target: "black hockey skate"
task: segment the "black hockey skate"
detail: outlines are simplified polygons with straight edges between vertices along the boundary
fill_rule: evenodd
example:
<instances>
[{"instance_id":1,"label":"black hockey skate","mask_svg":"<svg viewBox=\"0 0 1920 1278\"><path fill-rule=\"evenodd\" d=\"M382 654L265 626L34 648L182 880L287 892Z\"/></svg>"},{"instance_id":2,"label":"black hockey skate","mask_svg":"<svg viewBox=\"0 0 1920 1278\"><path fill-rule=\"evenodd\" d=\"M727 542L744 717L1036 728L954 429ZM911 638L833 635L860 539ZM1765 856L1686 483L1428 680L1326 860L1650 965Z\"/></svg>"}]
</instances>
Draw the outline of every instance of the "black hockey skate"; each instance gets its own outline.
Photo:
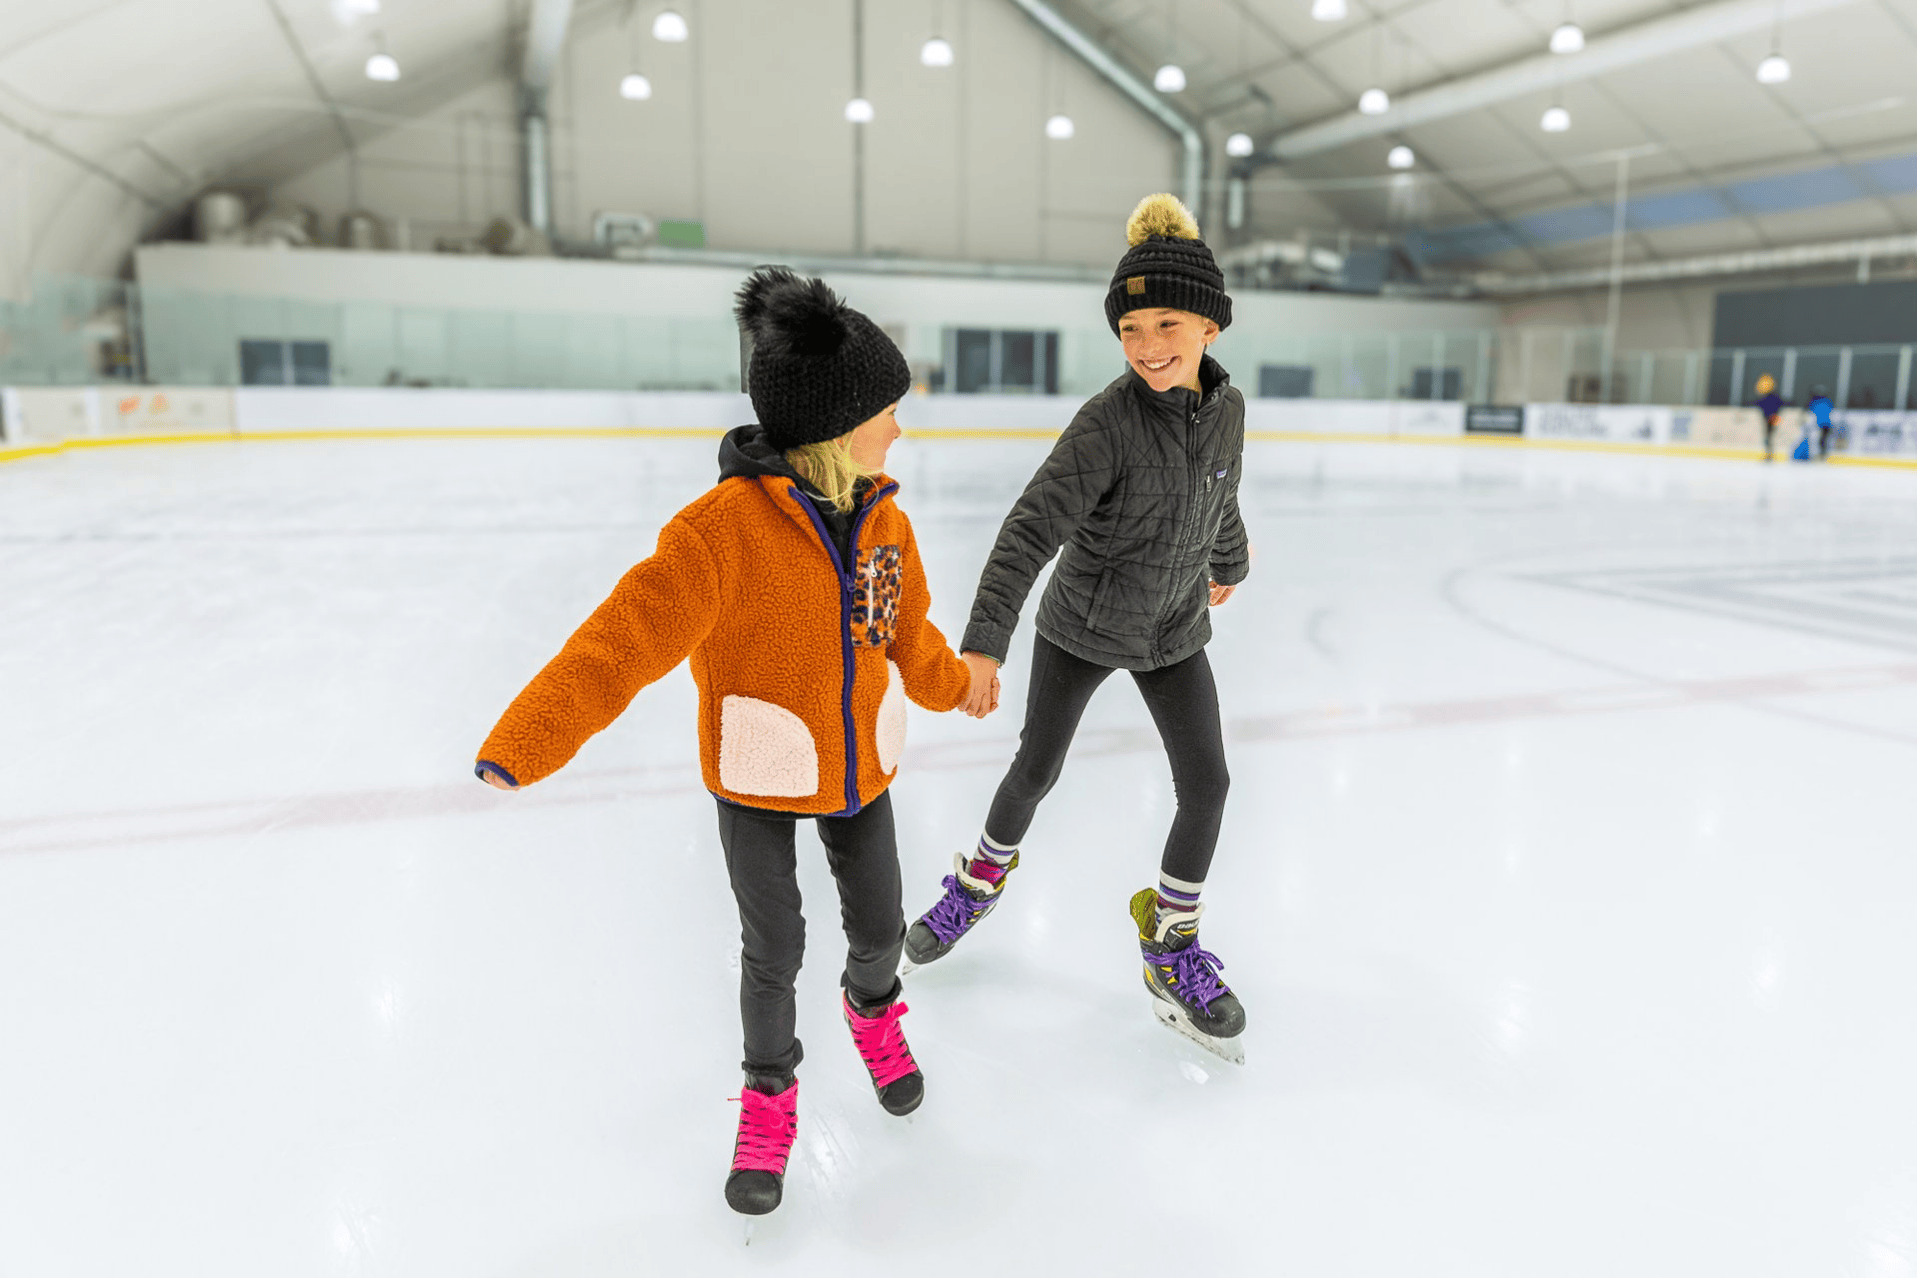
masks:
<instances>
[{"instance_id":1,"label":"black hockey skate","mask_svg":"<svg viewBox=\"0 0 1920 1278\"><path fill-rule=\"evenodd\" d=\"M908 929L900 969L901 976L945 956L973 926L986 917L996 906L1007 879L1020 862L1016 851L1004 867L981 855L971 859L956 853L955 872L942 879L944 895Z\"/></svg>"},{"instance_id":2,"label":"black hockey skate","mask_svg":"<svg viewBox=\"0 0 1920 1278\"><path fill-rule=\"evenodd\" d=\"M1171 913L1155 927L1157 892L1150 887L1135 894L1129 906L1139 934L1145 984L1153 996L1155 1018L1220 1058L1236 1064L1245 1064L1241 1037L1245 1024L1245 1012L1239 1000L1216 974L1225 964L1197 944L1197 927L1203 905L1191 912Z\"/></svg>"}]
</instances>

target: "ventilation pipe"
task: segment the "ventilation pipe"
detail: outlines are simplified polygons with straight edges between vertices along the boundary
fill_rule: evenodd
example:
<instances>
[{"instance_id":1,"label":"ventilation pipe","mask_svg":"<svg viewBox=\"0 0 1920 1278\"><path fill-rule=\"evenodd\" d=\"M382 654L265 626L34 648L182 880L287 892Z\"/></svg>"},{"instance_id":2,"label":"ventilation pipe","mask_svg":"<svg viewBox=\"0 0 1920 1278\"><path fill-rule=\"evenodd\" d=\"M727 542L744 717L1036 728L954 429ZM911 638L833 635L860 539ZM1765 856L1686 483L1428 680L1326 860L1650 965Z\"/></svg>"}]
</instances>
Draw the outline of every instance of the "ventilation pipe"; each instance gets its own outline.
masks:
<instances>
[{"instance_id":1,"label":"ventilation pipe","mask_svg":"<svg viewBox=\"0 0 1920 1278\"><path fill-rule=\"evenodd\" d=\"M526 222L543 236L552 239L552 220L550 135L547 114L549 92L557 60L564 45L574 0L534 0L529 26L520 87L522 115L524 210Z\"/></svg>"},{"instance_id":2,"label":"ventilation pipe","mask_svg":"<svg viewBox=\"0 0 1920 1278\"><path fill-rule=\"evenodd\" d=\"M1395 97L1386 113L1370 116L1352 112L1271 137L1249 163L1287 162L1522 97L1552 93L1562 85L1599 76L1698 47L1721 43L1749 33L1778 27L1781 22L1841 7L1857 0L1718 0L1589 39L1583 51L1573 57L1548 53L1450 81L1425 90Z\"/></svg>"},{"instance_id":3,"label":"ventilation pipe","mask_svg":"<svg viewBox=\"0 0 1920 1278\"><path fill-rule=\"evenodd\" d=\"M1181 140L1183 151L1180 185L1180 198L1201 222L1204 232L1213 233L1216 221L1210 209L1204 208L1207 161L1203 133L1199 125L1175 107L1151 85L1111 55L1045 0L1012 0L1015 5Z\"/></svg>"},{"instance_id":4,"label":"ventilation pipe","mask_svg":"<svg viewBox=\"0 0 1920 1278\"><path fill-rule=\"evenodd\" d=\"M1916 242L1914 236L1889 236L1836 242L1807 244L1623 265L1619 277L1623 283L1644 283L1711 276L1723 276L1782 270L1832 263L1916 256ZM1503 295L1569 291L1608 286L1614 275L1610 267L1599 267L1516 276L1486 273L1470 277L1474 286L1484 294Z\"/></svg>"}]
</instances>

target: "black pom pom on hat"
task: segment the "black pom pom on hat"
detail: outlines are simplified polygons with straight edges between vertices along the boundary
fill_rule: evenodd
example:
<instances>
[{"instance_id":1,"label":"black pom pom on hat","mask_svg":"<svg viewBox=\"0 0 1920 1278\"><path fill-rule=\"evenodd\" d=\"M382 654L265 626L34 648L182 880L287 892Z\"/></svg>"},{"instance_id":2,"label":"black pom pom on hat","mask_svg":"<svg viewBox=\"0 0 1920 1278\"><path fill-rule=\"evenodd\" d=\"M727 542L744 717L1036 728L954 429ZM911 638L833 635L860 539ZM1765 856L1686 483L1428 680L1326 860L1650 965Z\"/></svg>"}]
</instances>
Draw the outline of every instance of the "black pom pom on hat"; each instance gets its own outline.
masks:
<instances>
[{"instance_id":1,"label":"black pom pom on hat","mask_svg":"<svg viewBox=\"0 0 1920 1278\"><path fill-rule=\"evenodd\" d=\"M735 316L753 346L748 366L748 394L770 444L778 450L839 438L902 397L911 385L911 374L899 349L866 315L848 305L820 280L804 278L783 267L758 267L736 293Z\"/></svg>"}]
</instances>

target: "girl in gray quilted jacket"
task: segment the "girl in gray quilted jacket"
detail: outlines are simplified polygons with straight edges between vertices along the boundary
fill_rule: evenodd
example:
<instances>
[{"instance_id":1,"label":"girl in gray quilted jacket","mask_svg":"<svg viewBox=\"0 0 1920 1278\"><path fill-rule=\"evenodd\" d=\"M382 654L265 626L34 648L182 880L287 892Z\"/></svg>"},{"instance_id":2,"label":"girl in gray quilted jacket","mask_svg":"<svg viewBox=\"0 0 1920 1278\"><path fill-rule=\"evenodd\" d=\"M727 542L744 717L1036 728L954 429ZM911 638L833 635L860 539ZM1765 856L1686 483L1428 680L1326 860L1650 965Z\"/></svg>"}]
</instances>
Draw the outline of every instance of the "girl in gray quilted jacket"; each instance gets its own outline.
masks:
<instances>
[{"instance_id":1,"label":"girl in gray quilted jacket","mask_svg":"<svg viewBox=\"0 0 1920 1278\"><path fill-rule=\"evenodd\" d=\"M1156 1017L1220 1056L1238 1063L1245 1016L1239 1001L1217 975L1222 961L1198 945L1201 895L1220 828L1228 784L1215 682L1204 649L1211 635L1208 608L1224 603L1248 572L1247 542L1237 503L1244 429L1244 400L1205 349L1232 320L1223 277L1185 206L1164 193L1144 199L1128 221L1128 245L1107 291L1105 314L1125 350L1127 371L1080 409L1003 523L981 579L961 648L980 689L1006 657L1019 613L1041 569L1059 552L1060 560L1038 609L1027 706L1018 752L997 791L975 850L957 857L941 898L908 930L904 971L943 958L999 901L1037 807L1057 781L1078 723L1095 689L1116 669L1129 671L1144 698L1172 765L1178 807L1155 886L1136 893L1130 904Z\"/></svg>"}]
</instances>

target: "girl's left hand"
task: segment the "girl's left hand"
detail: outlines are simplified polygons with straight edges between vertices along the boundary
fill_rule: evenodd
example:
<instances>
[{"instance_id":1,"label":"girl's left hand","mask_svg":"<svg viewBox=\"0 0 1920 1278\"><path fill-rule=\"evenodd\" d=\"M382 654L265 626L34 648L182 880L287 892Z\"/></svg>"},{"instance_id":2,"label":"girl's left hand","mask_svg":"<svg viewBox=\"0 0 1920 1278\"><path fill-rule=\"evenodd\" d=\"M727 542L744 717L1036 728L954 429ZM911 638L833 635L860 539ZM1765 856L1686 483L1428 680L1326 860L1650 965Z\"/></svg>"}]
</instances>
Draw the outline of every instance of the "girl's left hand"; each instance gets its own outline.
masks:
<instances>
[{"instance_id":1,"label":"girl's left hand","mask_svg":"<svg viewBox=\"0 0 1920 1278\"><path fill-rule=\"evenodd\" d=\"M1209 605L1216 607L1226 602L1234 593L1237 588L1236 586L1223 586L1209 581Z\"/></svg>"}]
</instances>

